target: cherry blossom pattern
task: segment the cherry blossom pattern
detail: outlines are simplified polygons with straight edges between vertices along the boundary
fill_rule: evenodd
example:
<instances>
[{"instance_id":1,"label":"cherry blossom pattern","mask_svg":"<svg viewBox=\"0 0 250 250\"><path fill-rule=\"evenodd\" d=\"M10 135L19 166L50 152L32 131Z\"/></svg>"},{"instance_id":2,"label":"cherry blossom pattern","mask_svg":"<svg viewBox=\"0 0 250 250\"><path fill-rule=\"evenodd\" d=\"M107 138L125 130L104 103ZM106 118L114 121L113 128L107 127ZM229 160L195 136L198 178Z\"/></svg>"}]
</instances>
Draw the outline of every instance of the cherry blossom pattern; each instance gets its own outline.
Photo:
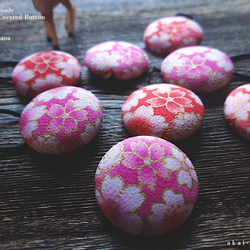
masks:
<instances>
[{"instance_id":1,"label":"cherry blossom pattern","mask_svg":"<svg viewBox=\"0 0 250 250\"><path fill-rule=\"evenodd\" d=\"M250 84L246 84L237 88L230 93L227 97L224 104L224 112L225 118L228 123L232 129L233 129L240 135L249 140L250 140Z\"/></svg>"},{"instance_id":2,"label":"cherry blossom pattern","mask_svg":"<svg viewBox=\"0 0 250 250\"><path fill-rule=\"evenodd\" d=\"M98 99L90 92L82 88L68 86L64 86L48 90L38 95L26 106L21 115L20 122L20 131L23 138L27 144L38 152L50 154L61 154L71 152L77 148L85 145L93 139L100 129L103 117L102 107ZM96 105L92 103L96 101Z\"/></svg>"},{"instance_id":3,"label":"cherry blossom pattern","mask_svg":"<svg viewBox=\"0 0 250 250\"><path fill-rule=\"evenodd\" d=\"M23 59L17 64L12 73L12 79L15 87L18 92L25 96L30 97L34 97L42 92L56 87L67 86L76 86L81 76L81 66L79 62L76 58L69 54L65 52L55 51L44 51L42 52L36 53L28 56Z\"/></svg>"},{"instance_id":4,"label":"cherry blossom pattern","mask_svg":"<svg viewBox=\"0 0 250 250\"><path fill-rule=\"evenodd\" d=\"M199 129L204 119L204 107L199 97L191 91L182 87L170 84L153 84L142 88L134 92L125 100L121 110L121 114L123 122L128 131L133 135L153 135L171 141L177 141L186 138Z\"/></svg>"},{"instance_id":5,"label":"cherry blossom pattern","mask_svg":"<svg viewBox=\"0 0 250 250\"><path fill-rule=\"evenodd\" d=\"M146 28L143 36L146 47L150 50L156 53L165 55L179 48L188 46L199 45L202 39L203 35L203 31L200 25L195 21L185 17L179 16L172 17L167 17L159 19L149 24Z\"/></svg>"},{"instance_id":6,"label":"cherry blossom pattern","mask_svg":"<svg viewBox=\"0 0 250 250\"><path fill-rule=\"evenodd\" d=\"M100 189L96 189L96 196L103 213L110 215L110 219L112 223L125 230L130 233L137 234L140 232L143 223L141 218L136 214L136 210L141 206L145 199L144 195L140 193L140 188L137 186L133 186L133 185L125 187L123 180L117 176L113 177L113 178L106 174L100 186Z\"/></svg>"},{"instance_id":7,"label":"cherry blossom pattern","mask_svg":"<svg viewBox=\"0 0 250 250\"><path fill-rule=\"evenodd\" d=\"M157 203L153 204L151 208L152 212L148 219L153 229L154 234L161 234L164 232L173 230L175 228L188 218L192 211L194 207L194 203L185 204L185 200L183 194L181 193L176 192L176 193L170 189L167 189L163 194L163 198L162 202Z\"/></svg>"},{"instance_id":8,"label":"cherry blossom pattern","mask_svg":"<svg viewBox=\"0 0 250 250\"><path fill-rule=\"evenodd\" d=\"M198 179L194 168L191 162L185 154L177 147L173 144L160 138L151 136L139 136L126 139L113 146L104 156L100 162L97 169L95 179L95 191L97 200L103 214L116 226L124 230L133 234L150 235L158 235L166 233L183 223L188 217L193 209L197 199L198 189Z\"/></svg>"},{"instance_id":9,"label":"cherry blossom pattern","mask_svg":"<svg viewBox=\"0 0 250 250\"><path fill-rule=\"evenodd\" d=\"M216 49L208 47L202 46L193 46L189 47L183 48L177 50L173 52L165 58L162 64L161 69L162 74L166 83L174 84L185 87L197 93L202 93L214 91L226 85L230 80L232 76L234 68L233 62L231 60L226 54Z\"/></svg>"},{"instance_id":10,"label":"cherry blossom pattern","mask_svg":"<svg viewBox=\"0 0 250 250\"><path fill-rule=\"evenodd\" d=\"M126 42L116 41L108 41L96 45L91 48L87 51L85 55L84 62L87 68L93 73L101 77L106 79L112 77L122 80L125 80L137 77L143 74L147 70L148 66L148 59L147 55L143 50L136 46L132 44Z\"/></svg>"}]
</instances>

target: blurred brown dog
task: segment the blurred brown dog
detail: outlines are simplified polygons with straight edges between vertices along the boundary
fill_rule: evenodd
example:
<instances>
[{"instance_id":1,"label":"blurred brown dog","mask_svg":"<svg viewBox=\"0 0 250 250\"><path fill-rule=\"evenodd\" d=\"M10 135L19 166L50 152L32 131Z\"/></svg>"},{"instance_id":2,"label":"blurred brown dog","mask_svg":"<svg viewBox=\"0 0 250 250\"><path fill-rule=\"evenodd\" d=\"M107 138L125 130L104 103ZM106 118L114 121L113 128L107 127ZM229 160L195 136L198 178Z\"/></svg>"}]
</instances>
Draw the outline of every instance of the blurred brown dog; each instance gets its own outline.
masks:
<instances>
[{"instance_id":1,"label":"blurred brown dog","mask_svg":"<svg viewBox=\"0 0 250 250\"><path fill-rule=\"evenodd\" d=\"M47 38L48 41L52 41L53 47L55 49L60 49L57 35L55 25L53 18L53 8L59 4L60 3L61 3L66 7L67 11L65 26L68 32L69 36L73 36L74 31L75 13L75 9L70 0L32 0L34 6L37 11L38 11L45 17L44 22L46 30L46 34Z\"/></svg>"}]
</instances>

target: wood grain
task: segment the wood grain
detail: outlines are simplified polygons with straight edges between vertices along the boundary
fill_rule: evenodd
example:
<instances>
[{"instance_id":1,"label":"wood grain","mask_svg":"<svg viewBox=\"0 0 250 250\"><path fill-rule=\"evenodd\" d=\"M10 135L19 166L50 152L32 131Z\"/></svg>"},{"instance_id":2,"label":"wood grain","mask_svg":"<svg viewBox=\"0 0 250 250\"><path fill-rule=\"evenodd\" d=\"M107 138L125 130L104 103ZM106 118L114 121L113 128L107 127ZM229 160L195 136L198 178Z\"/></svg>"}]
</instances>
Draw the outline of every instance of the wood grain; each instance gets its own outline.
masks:
<instances>
[{"instance_id":1,"label":"wood grain","mask_svg":"<svg viewBox=\"0 0 250 250\"><path fill-rule=\"evenodd\" d=\"M27 146L18 149L0 150L0 249L183 249L237 249L250 247L250 157L249 142L235 134L225 122L223 114L223 104L226 97L233 89L248 82L234 76L228 85L214 93L200 95L205 107L205 120L199 131L186 140L176 143L188 156L195 166L199 180L199 197L194 210L189 219L175 231L159 237L140 237L127 234L114 227L101 213L95 198L94 189L94 177L98 163L109 148L120 141L131 136L124 127L121 120L120 110L124 100L134 90L147 85L163 82L159 69L163 58L152 53L145 49L142 37L145 28L152 20L180 12L194 15L205 31L202 44L220 49L231 56L249 51L250 30L249 26L250 4L249 0L223 1L192 1L172 1L169 5L162 0L160 8L150 9L138 6L131 8L107 11L77 13L76 22L76 33L74 38L68 38L63 26L64 15L60 14L55 16L60 43L63 50L75 56L82 64L82 77L79 85L91 91L100 99L104 112L104 119L101 130L89 145L71 154L63 156L49 156L38 154ZM122 82L117 80L103 80L89 73L83 62L86 50L95 44L107 40L121 40L131 42L147 51L150 59L150 67L144 75L136 79ZM23 20L16 22L1 22L0 33L11 37L11 41L0 43L0 60L19 60L34 52L51 49L51 45L45 41L43 23ZM18 95L10 81L3 79L0 83L0 107L15 110L21 112L29 100ZM1 113L0 118L0 145L22 143L18 128L18 119ZM249 61L236 64L237 69L246 71L250 70ZM11 69L0 69L0 75L11 75ZM246 245L235 246L232 241ZM226 246L229 241L232 246Z\"/></svg>"}]
</instances>

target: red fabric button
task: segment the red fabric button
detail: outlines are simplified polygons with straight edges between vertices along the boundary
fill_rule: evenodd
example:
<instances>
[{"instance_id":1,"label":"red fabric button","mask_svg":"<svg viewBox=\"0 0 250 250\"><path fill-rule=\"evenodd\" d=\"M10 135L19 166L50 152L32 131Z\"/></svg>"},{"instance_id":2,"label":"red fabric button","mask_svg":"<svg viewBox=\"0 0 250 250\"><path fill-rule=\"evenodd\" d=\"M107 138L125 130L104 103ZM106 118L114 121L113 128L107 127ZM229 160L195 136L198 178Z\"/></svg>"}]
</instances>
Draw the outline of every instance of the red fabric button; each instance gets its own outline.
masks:
<instances>
[{"instance_id":1,"label":"red fabric button","mask_svg":"<svg viewBox=\"0 0 250 250\"><path fill-rule=\"evenodd\" d=\"M14 69L12 75L12 79L15 87L18 92L25 96L30 97L34 97L44 91L57 87L66 86L64 85L72 86L76 86L81 76L81 66L79 62L76 58L69 54L65 52L57 51L44 51L37 53L33 54L25 58L18 63Z\"/></svg>"},{"instance_id":2,"label":"red fabric button","mask_svg":"<svg viewBox=\"0 0 250 250\"><path fill-rule=\"evenodd\" d=\"M156 53L165 55L179 48L189 46L195 45L199 45L202 39L203 35L203 31L200 25L192 19L181 16L175 16L171 17L167 17L159 19L149 24L146 28L143 36L146 47L150 50Z\"/></svg>"},{"instance_id":3,"label":"red fabric button","mask_svg":"<svg viewBox=\"0 0 250 250\"><path fill-rule=\"evenodd\" d=\"M135 91L126 99L122 107L121 115L125 126L132 135L154 135L170 141L177 141L186 138L195 132L202 124L204 117L204 107L199 97L188 89L170 84L153 84Z\"/></svg>"}]
</instances>

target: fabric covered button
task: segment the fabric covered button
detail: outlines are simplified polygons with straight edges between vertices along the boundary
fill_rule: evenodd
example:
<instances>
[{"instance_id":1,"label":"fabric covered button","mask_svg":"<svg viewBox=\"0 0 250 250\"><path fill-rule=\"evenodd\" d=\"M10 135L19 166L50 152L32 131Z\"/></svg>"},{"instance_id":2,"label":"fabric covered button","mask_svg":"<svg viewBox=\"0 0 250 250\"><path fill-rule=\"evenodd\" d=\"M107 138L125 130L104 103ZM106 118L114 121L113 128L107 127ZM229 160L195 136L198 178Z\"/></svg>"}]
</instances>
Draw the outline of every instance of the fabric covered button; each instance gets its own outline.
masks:
<instances>
[{"instance_id":1,"label":"fabric covered button","mask_svg":"<svg viewBox=\"0 0 250 250\"><path fill-rule=\"evenodd\" d=\"M199 45L202 39L203 35L203 31L201 27L198 23L191 19L186 17L178 16L171 17L167 17L159 19L153 22L147 26L144 32L143 36L146 47L150 50L156 53L165 55L179 48L188 46Z\"/></svg>"},{"instance_id":2,"label":"fabric covered button","mask_svg":"<svg viewBox=\"0 0 250 250\"><path fill-rule=\"evenodd\" d=\"M233 62L231 60L226 54L218 50L209 47L201 46L193 46L179 49L173 52L165 58L162 64L161 69L162 74L164 78L165 82L174 84L182 86L187 88L197 93L214 91L226 85L230 80L232 76L234 68Z\"/></svg>"},{"instance_id":3,"label":"fabric covered button","mask_svg":"<svg viewBox=\"0 0 250 250\"><path fill-rule=\"evenodd\" d=\"M197 200L198 188L198 181L196 172L189 158L177 147L173 144L160 138L149 136L139 136L126 139L113 146L103 157L98 166L95 177L95 192L98 203L104 215L117 227L133 234L150 235L158 235L166 233L177 227L185 221L191 213Z\"/></svg>"},{"instance_id":4,"label":"fabric covered button","mask_svg":"<svg viewBox=\"0 0 250 250\"><path fill-rule=\"evenodd\" d=\"M25 96L30 97L34 97L42 92L52 88L59 87L67 85L72 86L76 86L81 76L81 66L79 62L76 58L69 54L64 52L56 51L44 51L37 53L33 54L25 58L18 63L14 69L12 75L12 79L15 87L18 92Z\"/></svg>"},{"instance_id":5,"label":"fabric covered button","mask_svg":"<svg viewBox=\"0 0 250 250\"><path fill-rule=\"evenodd\" d=\"M37 96L26 106L21 115L20 122L20 131L23 138L27 144L38 152L50 154L61 154L74 151L77 148L90 142L100 129L103 117L102 107L98 99L90 92L82 88L66 86L64 87L60 87L45 91Z\"/></svg>"},{"instance_id":6,"label":"fabric covered button","mask_svg":"<svg viewBox=\"0 0 250 250\"><path fill-rule=\"evenodd\" d=\"M230 93L226 99L224 105L224 110L225 118L228 123L231 127L233 129L240 135L249 140L250 140L250 84L246 84L237 88Z\"/></svg>"},{"instance_id":7,"label":"fabric covered button","mask_svg":"<svg viewBox=\"0 0 250 250\"><path fill-rule=\"evenodd\" d=\"M155 84L147 86L135 91L127 98L122 106L122 110L121 112L123 123L129 132L134 135L154 135L170 141L177 141L186 138L195 132L202 124L204 117L204 107L199 97L191 91L182 87L170 84Z\"/></svg>"},{"instance_id":8,"label":"fabric covered button","mask_svg":"<svg viewBox=\"0 0 250 250\"><path fill-rule=\"evenodd\" d=\"M84 62L87 68L93 73L101 77L106 79L112 76L113 77L121 80L125 80L137 77L144 73L148 67L148 58L146 54L143 50L132 44L126 42L116 41L108 41L96 45L88 50L85 55Z\"/></svg>"}]
</instances>

